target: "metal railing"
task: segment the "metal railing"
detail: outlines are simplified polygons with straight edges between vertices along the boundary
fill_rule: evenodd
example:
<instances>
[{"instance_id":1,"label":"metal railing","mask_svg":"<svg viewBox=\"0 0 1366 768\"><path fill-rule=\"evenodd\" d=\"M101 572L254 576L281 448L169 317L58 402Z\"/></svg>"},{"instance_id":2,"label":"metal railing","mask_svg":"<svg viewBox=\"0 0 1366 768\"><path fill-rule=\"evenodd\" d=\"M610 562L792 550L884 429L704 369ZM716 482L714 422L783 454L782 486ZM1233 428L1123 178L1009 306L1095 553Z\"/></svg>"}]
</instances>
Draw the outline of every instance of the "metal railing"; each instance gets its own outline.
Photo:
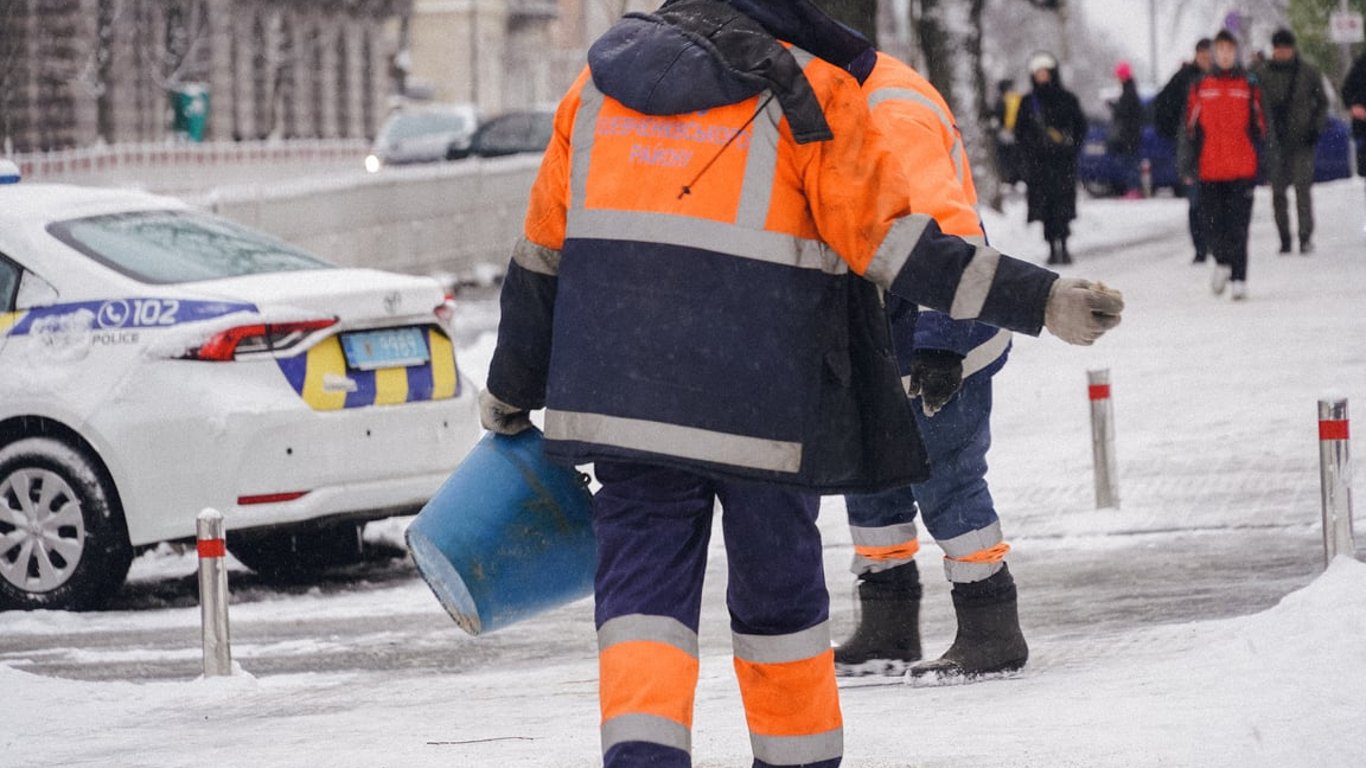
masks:
<instances>
[{"instance_id":1,"label":"metal railing","mask_svg":"<svg viewBox=\"0 0 1366 768\"><path fill-rule=\"evenodd\" d=\"M369 142L362 139L298 139L277 141L188 143L172 142L102 145L45 152L15 154L9 158L18 164L24 179L55 181L70 177L124 170L158 170L170 168L207 168L255 164L263 164L355 161L357 165L369 149Z\"/></svg>"}]
</instances>

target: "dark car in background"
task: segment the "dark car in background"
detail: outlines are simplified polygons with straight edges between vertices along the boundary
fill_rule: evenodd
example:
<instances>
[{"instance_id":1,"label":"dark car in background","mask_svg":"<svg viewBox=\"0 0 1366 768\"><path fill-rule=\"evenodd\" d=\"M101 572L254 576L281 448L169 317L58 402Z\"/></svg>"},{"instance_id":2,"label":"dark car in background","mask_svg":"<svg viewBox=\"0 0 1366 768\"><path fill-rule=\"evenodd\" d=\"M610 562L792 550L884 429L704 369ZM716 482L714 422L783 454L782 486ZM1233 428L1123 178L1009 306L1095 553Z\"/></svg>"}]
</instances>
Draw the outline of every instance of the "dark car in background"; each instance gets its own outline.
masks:
<instances>
[{"instance_id":1,"label":"dark car in background","mask_svg":"<svg viewBox=\"0 0 1366 768\"><path fill-rule=\"evenodd\" d=\"M1131 174L1122 157L1113 151L1109 141L1110 129L1108 120L1090 117L1088 131L1078 163L1078 177L1088 193L1098 197L1124 194L1129 189ZM1335 116L1330 116L1316 148L1314 181L1320 182L1349 178L1352 174L1349 125ZM1175 144L1157 133L1151 122L1151 109L1145 109L1145 123L1142 130L1140 160L1145 159L1150 162L1152 191L1166 188L1176 190L1179 185Z\"/></svg>"},{"instance_id":2,"label":"dark car in background","mask_svg":"<svg viewBox=\"0 0 1366 768\"><path fill-rule=\"evenodd\" d=\"M480 126L470 142L470 154L483 157L493 157L524 153L541 153L546 149L553 131L554 112L546 110L530 110L506 113L490 119Z\"/></svg>"},{"instance_id":3,"label":"dark car in background","mask_svg":"<svg viewBox=\"0 0 1366 768\"><path fill-rule=\"evenodd\" d=\"M462 158L469 155L473 137L478 129L478 112L473 104L455 103L401 108L386 119L377 136L370 155L365 160L367 171L376 172L385 166L437 162Z\"/></svg>"}]
</instances>

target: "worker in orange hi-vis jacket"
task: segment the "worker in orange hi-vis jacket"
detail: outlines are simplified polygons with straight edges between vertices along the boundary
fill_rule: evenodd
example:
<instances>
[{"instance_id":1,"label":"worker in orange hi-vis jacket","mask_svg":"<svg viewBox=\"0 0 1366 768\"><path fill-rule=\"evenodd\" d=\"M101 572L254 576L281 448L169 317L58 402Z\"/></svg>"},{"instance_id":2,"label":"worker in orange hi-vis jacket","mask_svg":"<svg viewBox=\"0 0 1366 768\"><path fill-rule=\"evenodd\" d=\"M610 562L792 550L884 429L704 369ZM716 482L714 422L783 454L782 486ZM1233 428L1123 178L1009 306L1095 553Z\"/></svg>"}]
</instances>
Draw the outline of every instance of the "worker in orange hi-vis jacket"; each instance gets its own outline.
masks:
<instances>
[{"instance_id":1,"label":"worker in orange hi-vis jacket","mask_svg":"<svg viewBox=\"0 0 1366 768\"><path fill-rule=\"evenodd\" d=\"M837 766L843 741L816 514L821 493L881 490L924 478L926 468L894 360L879 288L923 305L1036 335L1045 327L1064 340L1087 345L1117 323L1124 303L1117 294L943 233L931 216L911 212L895 150L872 128L858 79L845 69L867 46L805 0L671 0L653 14L628 14L590 48L586 70L563 98L529 205L524 238L514 249L502 291L499 335L480 409L485 427L506 434L530 428L529 410L545 408L546 456L570 464L592 463L601 487L593 499L602 746L605 766L689 766L702 584L714 505L723 507L734 662L756 766Z\"/></svg>"},{"instance_id":2,"label":"worker in orange hi-vis jacket","mask_svg":"<svg viewBox=\"0 0 1366 768\"><path fill-rule=\"evenodd\" d=\"M914 415L930 462L931 476L921 483L875 494L851 494L846 497L855 555L852 569L858 578L859 622L854 634L835 651L839 675L901 674L911 667L912 675L964 679L1019 669L1027 660L1028 650L1019 626L1014 582L1003 558L1008 551L986 480L986 453L990 447L991 377L1004 366L1011 344L1010 331L928 309L917 314L916 307L893 296L887 301L898 359L910 393L918 400ZM974 242L986 242L976 209L976 193L963 143L951 110L932 84L912 68L881 52L871 74L863 84L873 122L893 145L904 164L910 207L931 214L943 230ZM919 551L916 510L942 549L958 622L957 638L941 659L910 667L922 657L918 618L922 589L914 555Z\"/></svg>"}]
</instances>

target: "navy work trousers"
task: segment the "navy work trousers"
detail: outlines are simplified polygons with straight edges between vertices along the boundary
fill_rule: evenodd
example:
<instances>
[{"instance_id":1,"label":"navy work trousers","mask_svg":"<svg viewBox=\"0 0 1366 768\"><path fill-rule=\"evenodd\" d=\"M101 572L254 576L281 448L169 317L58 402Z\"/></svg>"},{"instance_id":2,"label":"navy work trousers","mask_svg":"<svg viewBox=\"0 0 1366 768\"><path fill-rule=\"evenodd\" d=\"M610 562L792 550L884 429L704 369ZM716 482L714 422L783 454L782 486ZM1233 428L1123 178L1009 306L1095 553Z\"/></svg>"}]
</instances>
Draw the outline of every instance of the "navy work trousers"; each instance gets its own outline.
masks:
<instances>
[{"instance_id":1,"label":"navy work trousers","mask_svg":"<svg viewBox=\"0 0 1366 768\"><path fill-rule=\"evenodd\" d=\"M975 541L977 532L989 532L994 544L998 534L998 517L986 479L987 464L986 456L991 444L990 421L992 402L992 376L983 375L966 378L960 391L934 417L926 417L917 403L914 410L931 467L931 477L926 482L874 494L846 496L846 503L851 527L880 528L914 521L918 504L926 530L940 543ZM951 568L950 580L971 581L986 577L959 569L964 575L956 577Z\"/></svg>"},{"instance_id":2,"label":"navy work trousers","mask_svg":"<svg viewBox=\"0 0 1366 768\"><path fill-rule=\"evenodd\" d=\"M593 498L594 528L598 546L595 618L602 650L625 630L634 640L651 637L629 627L645 627L647 633L674 626L637 653L651 655L666 642L695 651L707 552L716 501L720 500L728 569L727 598L732 632L751 647L769 637L779 644L807 643L810 652L795 652L814 672L804 680L830 679L818 685L781 690L763 682L749 685L742 674L739 680L752 725L757 715L752 695L783 700L784 713L809 723L800 712L808 699L818 699L829 723L839 719L832 659L808 657L828 654L828 598L823 571L820 536L816 524L820 496L761 483L718 479L656 465L599 461L593 469L602 486ZM633 702L650 702L637 711L690 712L693 690L675 690L695 685L695 672L679 672L667 689L660 691L661 668L626 668L609 659L603 664L604 710L632 709ZM647 765L662 768L690 767L686 722L665 723L662 737L651 736L654 719L625 738L604 732L606 768ZM835 768L842 739L837 726L804 742L751 736L756 745L755 766L795 764ZM826 759L779 761L758 759L761 751L770 748L773 754L798 754L812 742ZM643 721L618 718L626 729ZM680 656L666 647L664 661Z\"/></svg>"}]
</instances>

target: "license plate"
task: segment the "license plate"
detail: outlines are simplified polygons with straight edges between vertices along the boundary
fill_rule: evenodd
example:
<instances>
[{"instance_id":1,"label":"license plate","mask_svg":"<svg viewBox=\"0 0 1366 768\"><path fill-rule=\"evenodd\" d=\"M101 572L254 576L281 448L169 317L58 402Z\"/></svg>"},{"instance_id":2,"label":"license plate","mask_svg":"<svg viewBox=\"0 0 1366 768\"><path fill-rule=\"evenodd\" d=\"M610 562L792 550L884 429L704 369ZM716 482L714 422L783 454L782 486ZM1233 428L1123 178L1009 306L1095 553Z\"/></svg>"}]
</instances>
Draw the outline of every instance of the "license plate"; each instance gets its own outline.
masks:
<instances>
[{"instance_id":1,"label":"license plate","mask_svg":"<svg viewBox=\"0 0 1366 768\"><path fill-rule=\"evenodd\" d=\"M341 341L348 366L356 370L369 370L404 367L424 364L431 358L423 330L415 327L407 327L341 334Z\"/></svg>"}]
</instances>

